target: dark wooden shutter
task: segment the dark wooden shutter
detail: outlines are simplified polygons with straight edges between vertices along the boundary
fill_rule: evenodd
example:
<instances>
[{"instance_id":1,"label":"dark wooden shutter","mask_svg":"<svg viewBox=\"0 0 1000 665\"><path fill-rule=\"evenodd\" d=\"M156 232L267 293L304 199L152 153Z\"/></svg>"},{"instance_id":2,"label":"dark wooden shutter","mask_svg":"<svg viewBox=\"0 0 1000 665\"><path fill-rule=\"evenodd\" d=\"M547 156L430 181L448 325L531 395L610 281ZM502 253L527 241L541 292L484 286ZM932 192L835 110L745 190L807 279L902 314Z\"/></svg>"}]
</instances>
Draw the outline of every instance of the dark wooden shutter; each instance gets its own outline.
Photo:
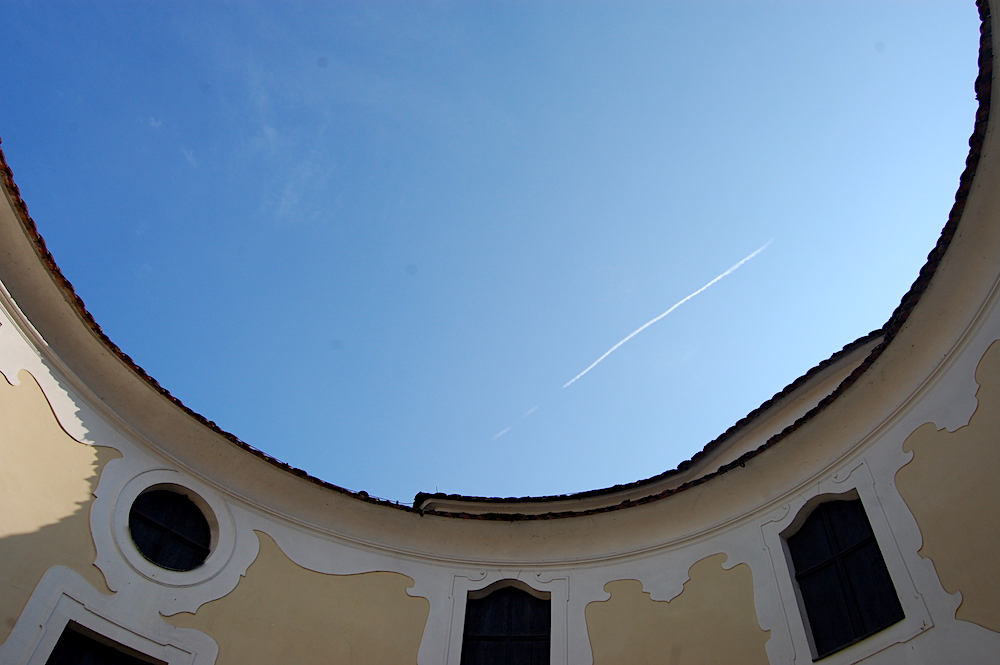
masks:
<instances>
[{"instance_id":1,"label":"dark wooden shutter","mask_svg":"<svg viewBox=\"0 0 1000 665\"><path fill-rule=\"evenodd\" d=\"M153 490L140 495L134 502L130 512L129 525L133 540L140 551L146 558L164 568L179 571L188 571L200 566L208 556L211 539L210 527L203 513L187 496L168 490Z\"/></svg>"},{"instance_id":2,"label":"dark wooden shutter","mask_svg":"<svg viewBox=\"0 0 1000 665\"><path fill-rule=\"evenodd\" d=\"M787 539L798 583L819 659L874 634L903 619L904 614L866 514L860 500L839 500L821 504L809 517L798 532Z\"/></svg>"},{"instance_id":3,"label":"dark wooden shutter","mask_svg":"<svg viewBox=\"0 0 1000 665\"><path fill-rule=\"evenodd\" d=\"M467 605L461 663L465 665L549 665L551 614L550 601L537 598L526 592L513 587L503 587L480 599L469 599Z\"/></svg>"}]
</instances>

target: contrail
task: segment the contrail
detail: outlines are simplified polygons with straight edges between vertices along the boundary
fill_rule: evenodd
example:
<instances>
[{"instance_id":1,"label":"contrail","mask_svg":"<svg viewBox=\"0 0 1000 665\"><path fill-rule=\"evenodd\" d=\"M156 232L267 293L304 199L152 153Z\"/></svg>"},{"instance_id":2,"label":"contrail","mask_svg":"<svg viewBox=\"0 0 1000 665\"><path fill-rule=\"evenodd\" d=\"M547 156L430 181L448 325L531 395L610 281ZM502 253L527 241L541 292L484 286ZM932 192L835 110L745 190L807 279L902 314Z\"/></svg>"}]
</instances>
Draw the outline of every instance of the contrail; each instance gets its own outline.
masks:
<instances>
[{"instance_id":1,"label":"contrail","mask_svg":"<svg viewBox=\"0 0 1000 665\"><path fill-rule=\"evenodd\" d=\"M676 303L664 312L646 323L617 343L590 365L561 387L565 389L585 375L617 349L648 327L664 318L680 306L701 293L717 282L729 275L762 252L772 243L772 239L721 274L697 290Z\"/></svg>"}]
</instances>

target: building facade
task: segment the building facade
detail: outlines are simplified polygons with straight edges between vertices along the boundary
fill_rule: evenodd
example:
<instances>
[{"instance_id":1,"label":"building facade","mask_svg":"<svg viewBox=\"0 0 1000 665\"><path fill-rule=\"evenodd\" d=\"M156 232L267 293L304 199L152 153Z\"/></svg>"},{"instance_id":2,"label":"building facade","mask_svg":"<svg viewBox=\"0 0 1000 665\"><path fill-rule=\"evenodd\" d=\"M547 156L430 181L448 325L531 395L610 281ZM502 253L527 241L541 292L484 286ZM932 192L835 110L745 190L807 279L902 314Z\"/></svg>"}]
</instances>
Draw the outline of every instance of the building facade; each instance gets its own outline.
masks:
<instances>
[{"instance_id":1,"label":"building facade","mask_svg":"<svg viewBox=\"0 0 1000 665\"><path fill-rule=\"evenodd\" d=\"M421 494L409 508L326 484L249 447L174 399L103 334L45 248L4 160L0 211L0 664L80 663L86 652L111 662L189 665L276 663L546 663L579 665L629 663L991 663L1000 660L1000 374L1000 142L990 117L994 55L991 7L981 0L980 105L954 208L923 270L884 328L852 343L776 395L676 470L628 485L567 496L506 499Z\"/></svg>"}]
</instances>

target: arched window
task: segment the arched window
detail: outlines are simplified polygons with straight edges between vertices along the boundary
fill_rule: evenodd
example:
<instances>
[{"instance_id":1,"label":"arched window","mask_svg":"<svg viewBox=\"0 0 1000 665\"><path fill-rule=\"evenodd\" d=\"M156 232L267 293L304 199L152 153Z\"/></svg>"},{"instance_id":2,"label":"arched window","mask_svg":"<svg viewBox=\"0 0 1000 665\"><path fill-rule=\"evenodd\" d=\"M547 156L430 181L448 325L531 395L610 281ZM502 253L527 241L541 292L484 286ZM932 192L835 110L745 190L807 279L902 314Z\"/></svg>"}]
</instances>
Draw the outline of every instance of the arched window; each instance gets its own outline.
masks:
<instances>
[{"instance_id":1,"label":"arched window","mask_svg":"<svg viewBox=\"0 0 1000 665\"><path fill-rule=\"evenodd\" d=\"M211 538L211 529L203 512L188 496L166 489L154 489L138 496L132 506L129 517L129 527L132 538L140 552L150 561L166 569L178 571L190 571L204 563L210 552Z\"/></svg>"},{"instance_id":2,"label":"arched window","mask_svg":"<svg viewBox=\"0 0 1000 665\"><path fill-rule=\"evenodd\" d=\"M891 579L861 501L857 499L831 501L818 505L796 533L786 538L803 604L811 631L817 660L857 642L896 623L905 617Z\"/></svg>"},{"instance_id":3,"label":"arched window","mask_svg":"<svg viewBox=\"0 0 1000 665\"><path fill-rule=\"evenodd\" d=\"M549 600L540 598L513 586L504 586L478 598L472 592L467 603L461 661L461 665L548 665L550 652L551 613Z\"/></svg>"}]
</instances>

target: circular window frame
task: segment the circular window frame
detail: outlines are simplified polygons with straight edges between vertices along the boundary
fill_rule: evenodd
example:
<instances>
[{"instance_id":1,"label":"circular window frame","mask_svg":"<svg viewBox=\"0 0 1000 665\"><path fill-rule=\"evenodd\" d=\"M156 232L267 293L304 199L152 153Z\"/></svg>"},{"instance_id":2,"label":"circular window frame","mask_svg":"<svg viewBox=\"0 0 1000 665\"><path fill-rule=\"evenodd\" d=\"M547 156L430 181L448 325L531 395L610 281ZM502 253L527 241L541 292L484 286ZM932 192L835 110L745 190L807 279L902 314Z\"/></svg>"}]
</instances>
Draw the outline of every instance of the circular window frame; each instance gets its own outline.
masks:
<instances>
[{"instance_id":1,"label":"circular window frame","mask_svg":"<svg viewBox=\"0 0 1000 665\"><path fill-rule=\"evenodd\" d=\"M123 487L116 500L113 518L113 530L117 548L133 570L150 580L166 586L179 587L193 586L208 581L220 573L232 556L235 544L235 526L227 506L221 497L204 485L184 476L176 471L162 469L147 471L134 477ZM186 496L201 510L209 525L211 535L209 555L201 565L189 571L177 571L163 568L146 558L133 541L129 524L129 519L133 503L140 495L153 490L168 490Z\"/></svg>"}]
</instances>

